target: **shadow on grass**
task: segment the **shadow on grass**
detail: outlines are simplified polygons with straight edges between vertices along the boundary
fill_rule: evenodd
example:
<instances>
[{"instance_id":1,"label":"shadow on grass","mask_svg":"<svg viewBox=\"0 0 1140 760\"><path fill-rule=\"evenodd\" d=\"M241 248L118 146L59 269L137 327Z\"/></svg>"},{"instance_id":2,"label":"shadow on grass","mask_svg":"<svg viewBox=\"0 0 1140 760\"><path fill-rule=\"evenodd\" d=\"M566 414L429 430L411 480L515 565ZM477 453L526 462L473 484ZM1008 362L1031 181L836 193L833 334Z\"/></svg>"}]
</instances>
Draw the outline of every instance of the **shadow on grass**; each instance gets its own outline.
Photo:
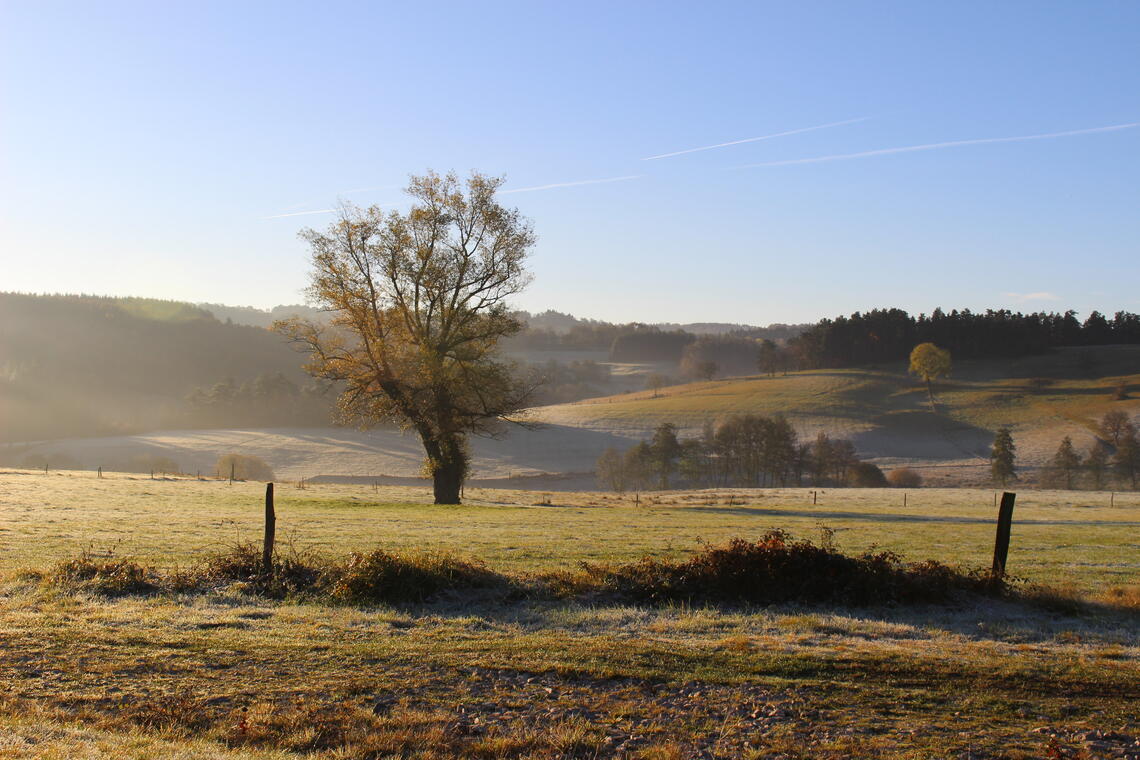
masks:
<instances>
[{"instance_id":1,"label":"shadow on grass","mask_svg":"<svg viewBox=\"0 0 1140 760\"><path fill-rule=\"evenodd\" d=\"M976 518L970 517L891 513L876 513L841 511L830 511L819 509L790 509L763 507L723 507L702 505L684 507L688 511L702 511L754 517L768 515L785 517L822 518L841 520L857 520L871 522L903 522L996 525L996 518ZM1015 524L1021 525L1066 526L1084 526L1088 527L1107 526L1136 527L1140 526L1140 521L1086 520L1070 520L1016 519Z\"/></svg>"}]
</instances>

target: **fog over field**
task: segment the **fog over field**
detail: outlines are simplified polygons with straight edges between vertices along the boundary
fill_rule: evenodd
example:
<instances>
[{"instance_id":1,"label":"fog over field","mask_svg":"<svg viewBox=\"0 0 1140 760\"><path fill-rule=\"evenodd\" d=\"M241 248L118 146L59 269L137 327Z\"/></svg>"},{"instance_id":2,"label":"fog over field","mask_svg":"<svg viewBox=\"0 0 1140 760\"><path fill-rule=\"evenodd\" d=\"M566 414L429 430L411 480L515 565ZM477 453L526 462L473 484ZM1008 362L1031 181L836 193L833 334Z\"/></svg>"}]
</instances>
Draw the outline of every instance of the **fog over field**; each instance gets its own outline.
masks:
<instances>
[{"instance_id":1,"label":"fog over field","mask_svg":"<svg viewBox=\"0 0 1140 760\"><path fill-rule=\"evenodd\" d=\"M1061 346L1018 356L958 360L951 376L940 381L937 411L931 411L922 386L899 361L870 368L798 369L791 362L766 368L756 346L789 346L808 328L727 326L720 332L689 333L695 326L622 326L550 313L525 316L530 326L506 346L519 371L540 378L534 400L548 402L519 413L493 437L472 437L472 478L481 481L536 477L556 489L592 487L597 459L607 449L627 450L664 423L674 424L682 437L700 437L704 426L749 413L787 418L801 442L823 434L853 441L858 456L885 469L914 468L932 485L988 485L990 445L999 426L1015 430L1023 479L1034 483L1065 435L1083 452L1103 437L1098 423L1112 409L1129 416L1140 412L1140 399L1128 398L1128 387L1140 383L1140 347L1129 345ZM280 478L421 478L423 450L415 434L390 424L366 431L330 425L338 388L316 382L300 368L305 358L264 325L296 313L320 314L304 307L282 307L272 312L156 301L2 294L0 304L9 328L2 336L6 368L0 398L6 421L0 462L13 466L212 473L220 456L234 452L263 459ZM693 377L702 356L717 367L713 380ZM33 340L39 329L58 338ZM1120 386L1127 397L1114 400ZM661 387L646 388L657 377Z\"/></svg>"},{"instance_id":2,"label":"fog over field","mask_svg":"<svg viewBox=\"0 0 1140 760\"><path fill-rule=\"evenodd\" d=\"M516 2L31 0L0 5L0 760L1140 760L1140 109L1140 2L653 1Z\"/></svg>"}]
</instances>

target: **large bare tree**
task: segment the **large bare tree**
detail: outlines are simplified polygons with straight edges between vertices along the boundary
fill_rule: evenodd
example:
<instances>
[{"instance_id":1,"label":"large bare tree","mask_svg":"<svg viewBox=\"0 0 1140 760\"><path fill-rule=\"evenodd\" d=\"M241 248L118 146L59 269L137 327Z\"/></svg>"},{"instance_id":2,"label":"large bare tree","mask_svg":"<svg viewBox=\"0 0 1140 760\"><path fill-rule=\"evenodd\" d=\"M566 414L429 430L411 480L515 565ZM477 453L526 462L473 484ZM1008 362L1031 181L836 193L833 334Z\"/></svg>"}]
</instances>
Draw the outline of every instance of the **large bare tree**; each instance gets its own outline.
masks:
<instances>
[{"instance_id":1,"label":"large bare tree","mask_svg":"<svg viewBox=\"0 0 1140 760\"><path fill-rule=\"evenodd\" d=\"M515 210L502 207L494 196L503 179L473 173L464 183L453 173L443 176L431 172L411 179L406 192L415 201L407 214L343 205L335 222L323 234L308 228L300 233L313 252L309 298L332 315L328 326L293 318L274 327L304 347L311 357L305 368L313 375L344 383L337 410L341 421L366 427L390 420L417 431L426 452L425 470L433 479L436 504L456 504L469 467L467 435L496 435L507 418L525 406L531 390L498 352L498 341L519 331L523 325L509 314L506 301L527 286L530 277L523 264L536 239L528 221Z\"/></svg>"}]
</instances>

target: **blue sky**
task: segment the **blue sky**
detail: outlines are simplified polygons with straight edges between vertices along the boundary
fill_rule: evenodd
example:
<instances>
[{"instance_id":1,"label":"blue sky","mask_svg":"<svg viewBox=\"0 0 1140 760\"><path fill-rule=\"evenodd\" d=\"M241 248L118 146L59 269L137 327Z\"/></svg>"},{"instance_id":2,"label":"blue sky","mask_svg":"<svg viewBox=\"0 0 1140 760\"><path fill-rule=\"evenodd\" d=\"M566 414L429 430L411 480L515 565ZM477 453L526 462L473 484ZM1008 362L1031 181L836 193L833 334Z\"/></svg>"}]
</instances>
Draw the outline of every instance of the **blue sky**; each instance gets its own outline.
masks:
<instances>
[{"instance_id":1,"label":"blue sky","mask_svg":"<svg viewBox=\"0 0 1140 760\"><path fill-rule=\"evenodd\" d=\"M304 226L324 227L337 200L399 206L407 176L430 168L506 175L505 200L532 219L540 239L530 264L536 280L517 305L620 321L799 322L886 305L917 312L950 307L1140 311L1140 3L1131 2L441 3L71 3L27 0L0 4L0 290L139 295L264 307L300 301L309 255L296 233Z\"/></svg>"}]
</instances>

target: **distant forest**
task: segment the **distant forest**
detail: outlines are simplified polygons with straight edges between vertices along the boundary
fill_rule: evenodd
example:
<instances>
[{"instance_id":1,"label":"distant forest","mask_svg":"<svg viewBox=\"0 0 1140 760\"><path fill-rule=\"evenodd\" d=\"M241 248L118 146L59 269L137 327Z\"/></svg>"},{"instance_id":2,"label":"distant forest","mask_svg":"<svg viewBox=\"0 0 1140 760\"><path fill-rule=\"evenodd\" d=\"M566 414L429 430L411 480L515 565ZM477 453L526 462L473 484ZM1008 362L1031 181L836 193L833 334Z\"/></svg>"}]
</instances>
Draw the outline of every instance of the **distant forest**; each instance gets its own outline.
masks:
<instances>
[{"instance_id":1,"label":"distant forest","mask_svg":"<svg viewBox=\"0 0 1140 760\"><path fill-rule=\"evenodd\" d=\"M0 293L0 442L131 433L168 428L319 426L329 424L337 389L311 379L301 368L304 359L279 336L265 328L273 319L295 314L319 319L321 313L303 306L282 306L270 311L138 298ZM534 403L555 403L616 392L607 361L671 365L681 378L698 378L904 361L914 344L930 341L950 350L955 359L1007 357L1038 353L1060 346L1140 343L1140 316L1120 311L1110 320L1096 311L1080 322L1074 312L1020 314L1007 311L951 311L913 317L898 309L883 309L802 325L751 326L713 323L686 325L613 324L549 311L540 314L516 313L529 326L504 347L520 360L520 371L538 373L546 380Z\"/></svg>"},{"instance_id":2,"label":"distant forest","mask_svg":"<svg viewBox=\"0 0 1140 760\"><path fill-rule=\"evenodd\" d=\"M821 321L788 342L789 361L802 369L856 366L904 360L916 344L930 341L949 351L955 359L999 358L1038 354L1057 347L1140 343L1140 315L1118 311L1111 320L1095 310L1081 323L1074 311L1024 314L1003 310L988 310L981 314L968 310L945 312L938 308L929 316L921 315L916 318L899 309L881 309Z\"/></svg>"},{"instance_id":3,"label":"distant forest","mask_svg":"<svg viewBox=\"0 0 1140 760\"><path fill-rule=\"evenodd\" d=\"M616 332L609 351L611 362L678 362L682 375L691 378L711 375L788 372L793 370L849 367L904 361L916 344L930 342L949 350L954 359L1004 358L1039 354L1058 347L1140 343L1140 315L1119 311L1110 319L1094 310L1082 323L1074 311L1024 314L1003 310L934 312L913 317L901 309L883 309L823 320L811 326L776 326L704 335L647 326L628 326Z\"/></svg>"},{"instance_id":4,"label":"distant forest","mask_svg":"<svg viewBox=\"0 0 1140 760\"><path fill-rule=\"evenodd\" d=\"M754 343L759 340L785 342L809 329L810 325L774 324L764 327L726 323L657 324L637 323L618 324L595 320L580 319L553 310L537 314L516 311L516 316L528 326L524 331L507 342L507 350L590 350L607 352L610 362L681 362L686 346L698 340Z\"/></svg>"},{"instance_id":5,"label":"distant forest","mask_svg":"<svg viewBox=\"0 0 1140 760\"><path fill-rule=\"evenodd\" d=\"M173 427L325 424L332 399L301 370L301 357L277 335L264 329L220 322L210 312L186 303L137 298L108 298L92 296L46 296L2 292L0 304L0 440L11 441L61 437L118 434Z\"/></svg>"}]
</instances>

